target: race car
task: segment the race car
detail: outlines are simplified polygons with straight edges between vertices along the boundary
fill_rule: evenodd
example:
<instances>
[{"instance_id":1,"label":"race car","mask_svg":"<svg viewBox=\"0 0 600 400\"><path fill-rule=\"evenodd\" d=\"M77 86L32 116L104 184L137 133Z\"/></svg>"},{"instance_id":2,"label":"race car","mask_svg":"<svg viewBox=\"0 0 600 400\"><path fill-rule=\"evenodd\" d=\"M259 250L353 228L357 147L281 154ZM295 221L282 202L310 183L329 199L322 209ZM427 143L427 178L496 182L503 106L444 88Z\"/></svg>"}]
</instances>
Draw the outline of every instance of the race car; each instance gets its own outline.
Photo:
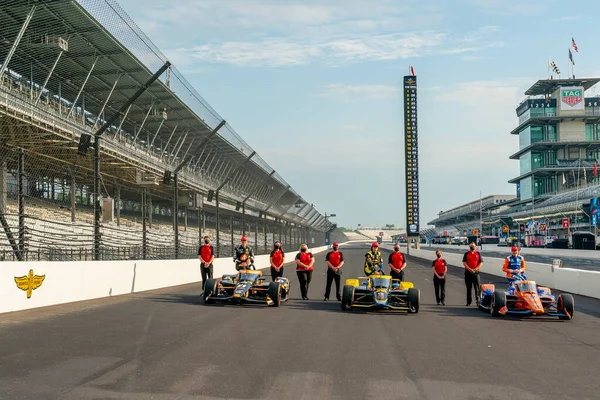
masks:
<instances>
[{"instance_id":1,"label":"race car","mask_svg":"<svg viewBox=\"0 0 600 400\"><path fill-rule=\"evenodd\" d=\"M395 310L406 311L409 313L418 313L419 309L420 295L420 290L414 287L411 282L402 282L394 279L390 276L373 274L367 278L350 279L346 280L343 290L341 306L343 311L349 311L356 308L379 310Z\"/></svg>"},{"instance_id":2,"label":"race car","mask_svg":"<svg viewBox=\"0 0 600 400\"><path fill-rule=\"evenodd\" d=\"M279 277L273 282L265 282L266 278L262 276L262 271L258 270L241 270L235 275L223 275L221 279L209 279L206 281L203 299L205 304L213 304L218 301L227 302L235 304L250 303L265 303L269 306L279 307L278 306L289 299L289 291L290 287L289 280L283 277Z\"/></svg>"},{"instance_id":3,"label":"race car","mask_svg":"<svg viewBox=\"0 0 600 400\"><path fill-rule=\"evenodd\" d=\"M572 320L574 313L574 297L570 294L561 294L554 296L549 288L545 287L538 287L535 281L531 281L522 275L514 275L515 281L511 284L502 282L485 284L481 284L481 299L479 305L480 309L488 312L494 316L501 316L509 314L524 316L534 316L538 315L555 316L563 320ZM496 285L508 284L508 288L504 290L499 290Z\"/></svg>"}]
</instances>

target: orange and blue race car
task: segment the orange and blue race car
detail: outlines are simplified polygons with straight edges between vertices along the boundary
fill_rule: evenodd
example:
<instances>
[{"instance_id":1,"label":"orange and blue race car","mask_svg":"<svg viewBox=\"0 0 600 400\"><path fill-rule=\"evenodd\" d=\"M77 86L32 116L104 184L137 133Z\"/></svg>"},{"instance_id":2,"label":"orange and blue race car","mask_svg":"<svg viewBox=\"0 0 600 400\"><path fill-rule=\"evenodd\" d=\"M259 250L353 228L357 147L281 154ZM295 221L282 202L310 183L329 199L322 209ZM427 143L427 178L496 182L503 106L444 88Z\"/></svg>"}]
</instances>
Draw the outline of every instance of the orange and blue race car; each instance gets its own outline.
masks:
<instances>
[{"instance_id":1,"label":"orange and blue race car","mask_svg":"<svg viewBox=\"0 0 600 400\"><path fill-rule=\"evenodd\" d=\"M550 316L554 316L564 320L572 320L574 313L574 299L572 295L564 293L557 296L553 295L550 289L546 287L537 286L535 281L530 281L522 274L512 274L513 281L508 283L508 288L504 290L500 290L495 286L498 284L507 284L502 282L485 284L481 284L481 299L478 307L494 316L501 316L509 314L520 316L538 316L543 315Z\"/></svg>"}]
</instances>

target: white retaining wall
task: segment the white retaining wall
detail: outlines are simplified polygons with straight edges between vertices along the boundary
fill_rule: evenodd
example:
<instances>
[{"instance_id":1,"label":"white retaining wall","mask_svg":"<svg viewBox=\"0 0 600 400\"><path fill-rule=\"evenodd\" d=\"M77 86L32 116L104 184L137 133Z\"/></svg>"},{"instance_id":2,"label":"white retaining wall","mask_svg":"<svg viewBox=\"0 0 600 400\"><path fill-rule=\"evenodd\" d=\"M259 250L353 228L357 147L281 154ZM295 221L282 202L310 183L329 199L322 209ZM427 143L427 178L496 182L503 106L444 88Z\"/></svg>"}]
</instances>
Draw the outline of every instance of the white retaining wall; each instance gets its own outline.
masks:
<instances>
[{"instance_id":1,"label":"white retaining wall","mask_svg":"<svg viewBox=\"0 0 600 400\"><path fill-rule=\"evenodd\" d=\"M554 268L549 264L526 262L527 269L525 273L528 279L534 280L540 285L546 286L567 292L596 298L600 298L600 272L596 271L590 271L567 268ZM505 278L506 276L502 269L504 259L489 257L482 253L484 261L481 271L485 273ZM432 261L435 257L435 247L430 249L422 249L418 250L411 248L410 255ZM464 254L448 253L444 252L443 257L451 266L463 267L462 260Z\"/></svg>"},{"instance_id":2,"label":"white retaining wall","mask_svg":"<svg viewBox=\"0 0 600 400\"><path fill-rule=\"evenodd\" d=\"M22 310L53 305L146 291L202 281L198 259L187 259L185 260L151 260L105 261L33 262L0 262L0 313ZM34 275L45 276L42 285L33 291L31 297L27 299L27 293L16 286L15 277L28 276L29 270L33 270ZM214 278L227 273L235 273L235 268L231 257L225 257L214 260ZM255 257L256 269L269 267L269 255L260 255ZM328 246L309 248L314 254L327 250ZM290 251L287 258L290 262L295 256L295 251Z\"/></svg>"}]
</instances>

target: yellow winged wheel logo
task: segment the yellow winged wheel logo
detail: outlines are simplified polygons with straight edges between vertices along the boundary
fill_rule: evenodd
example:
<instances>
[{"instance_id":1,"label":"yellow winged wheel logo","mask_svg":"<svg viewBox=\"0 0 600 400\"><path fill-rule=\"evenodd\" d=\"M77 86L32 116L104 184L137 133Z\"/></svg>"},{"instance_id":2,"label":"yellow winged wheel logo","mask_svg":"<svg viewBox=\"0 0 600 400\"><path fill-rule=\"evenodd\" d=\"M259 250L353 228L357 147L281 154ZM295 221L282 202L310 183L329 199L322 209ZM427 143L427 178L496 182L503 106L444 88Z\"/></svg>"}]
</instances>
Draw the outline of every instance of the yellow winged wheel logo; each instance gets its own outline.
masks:
<instances>
[{"instance_id":1,"label":"yellow winged wheel logo","mask_svg":"<svg viewBox=\"0 0 600 400\"><path fill-rule=\"evenodd\" d=\"M32 294L32 291L40 287L45 279L45 275L34 275L33 269L30 269L28 275L20 277L15 277L15 282L18 288L27 292L27 298L31 298Z\"/></svg>"}]
</instances>

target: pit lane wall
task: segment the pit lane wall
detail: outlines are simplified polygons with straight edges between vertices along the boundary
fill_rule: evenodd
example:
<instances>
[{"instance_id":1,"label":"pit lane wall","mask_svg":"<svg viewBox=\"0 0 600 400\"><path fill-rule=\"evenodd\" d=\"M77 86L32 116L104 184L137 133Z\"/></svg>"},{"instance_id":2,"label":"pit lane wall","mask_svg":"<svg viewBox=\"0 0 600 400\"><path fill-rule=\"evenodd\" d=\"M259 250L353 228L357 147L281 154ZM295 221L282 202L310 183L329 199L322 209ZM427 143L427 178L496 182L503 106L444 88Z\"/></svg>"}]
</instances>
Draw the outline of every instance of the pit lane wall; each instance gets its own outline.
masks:
<instances>
[{"instance_id":1,"label":"pit lane wall","mask_svg":"<svg viewBox=\"0 0 600 400\"><path fill-rule=\"evenodd\" d=\"M526 275L528 279L535 280L537 284L567 292L595 298L600 298L600 272L596 271L590 271L567 268L552 268L552 265L539 263L527 262L527 266ZM504 259L500 258L487 257L483 254L484 262L481 269L482 272L504 278L506 277L502 270ZM435 257L435 247L428 249L422 249L418 250L411 248L409 255L432 261ZM463 268L462 260L463 254L448 253L444 252L443 258L447 261L449 265Z\"/></svg>"},{"instance_id":2,"label":"pit lane wall","mask_svg":"<svg viewBox=\"0 0 600 400\"><path fill-rule=\"evenodd\" d=\"M0 262L0 313L4 313L47 306L140 292L191 283L201 283L200 267L198 259L188 259L184 260L158 260L46 262ZM231 257L224 257L214 260L214 278L229 273L235 273L235 268ZM260 255L255 257L255 264L257 268L269 267L269 255ZM320 253L328 249L328 245L309 249L314 254ZM296 253L296 249L286 252L286 261L292 261Z\"/></svg>"}]
</instances>

